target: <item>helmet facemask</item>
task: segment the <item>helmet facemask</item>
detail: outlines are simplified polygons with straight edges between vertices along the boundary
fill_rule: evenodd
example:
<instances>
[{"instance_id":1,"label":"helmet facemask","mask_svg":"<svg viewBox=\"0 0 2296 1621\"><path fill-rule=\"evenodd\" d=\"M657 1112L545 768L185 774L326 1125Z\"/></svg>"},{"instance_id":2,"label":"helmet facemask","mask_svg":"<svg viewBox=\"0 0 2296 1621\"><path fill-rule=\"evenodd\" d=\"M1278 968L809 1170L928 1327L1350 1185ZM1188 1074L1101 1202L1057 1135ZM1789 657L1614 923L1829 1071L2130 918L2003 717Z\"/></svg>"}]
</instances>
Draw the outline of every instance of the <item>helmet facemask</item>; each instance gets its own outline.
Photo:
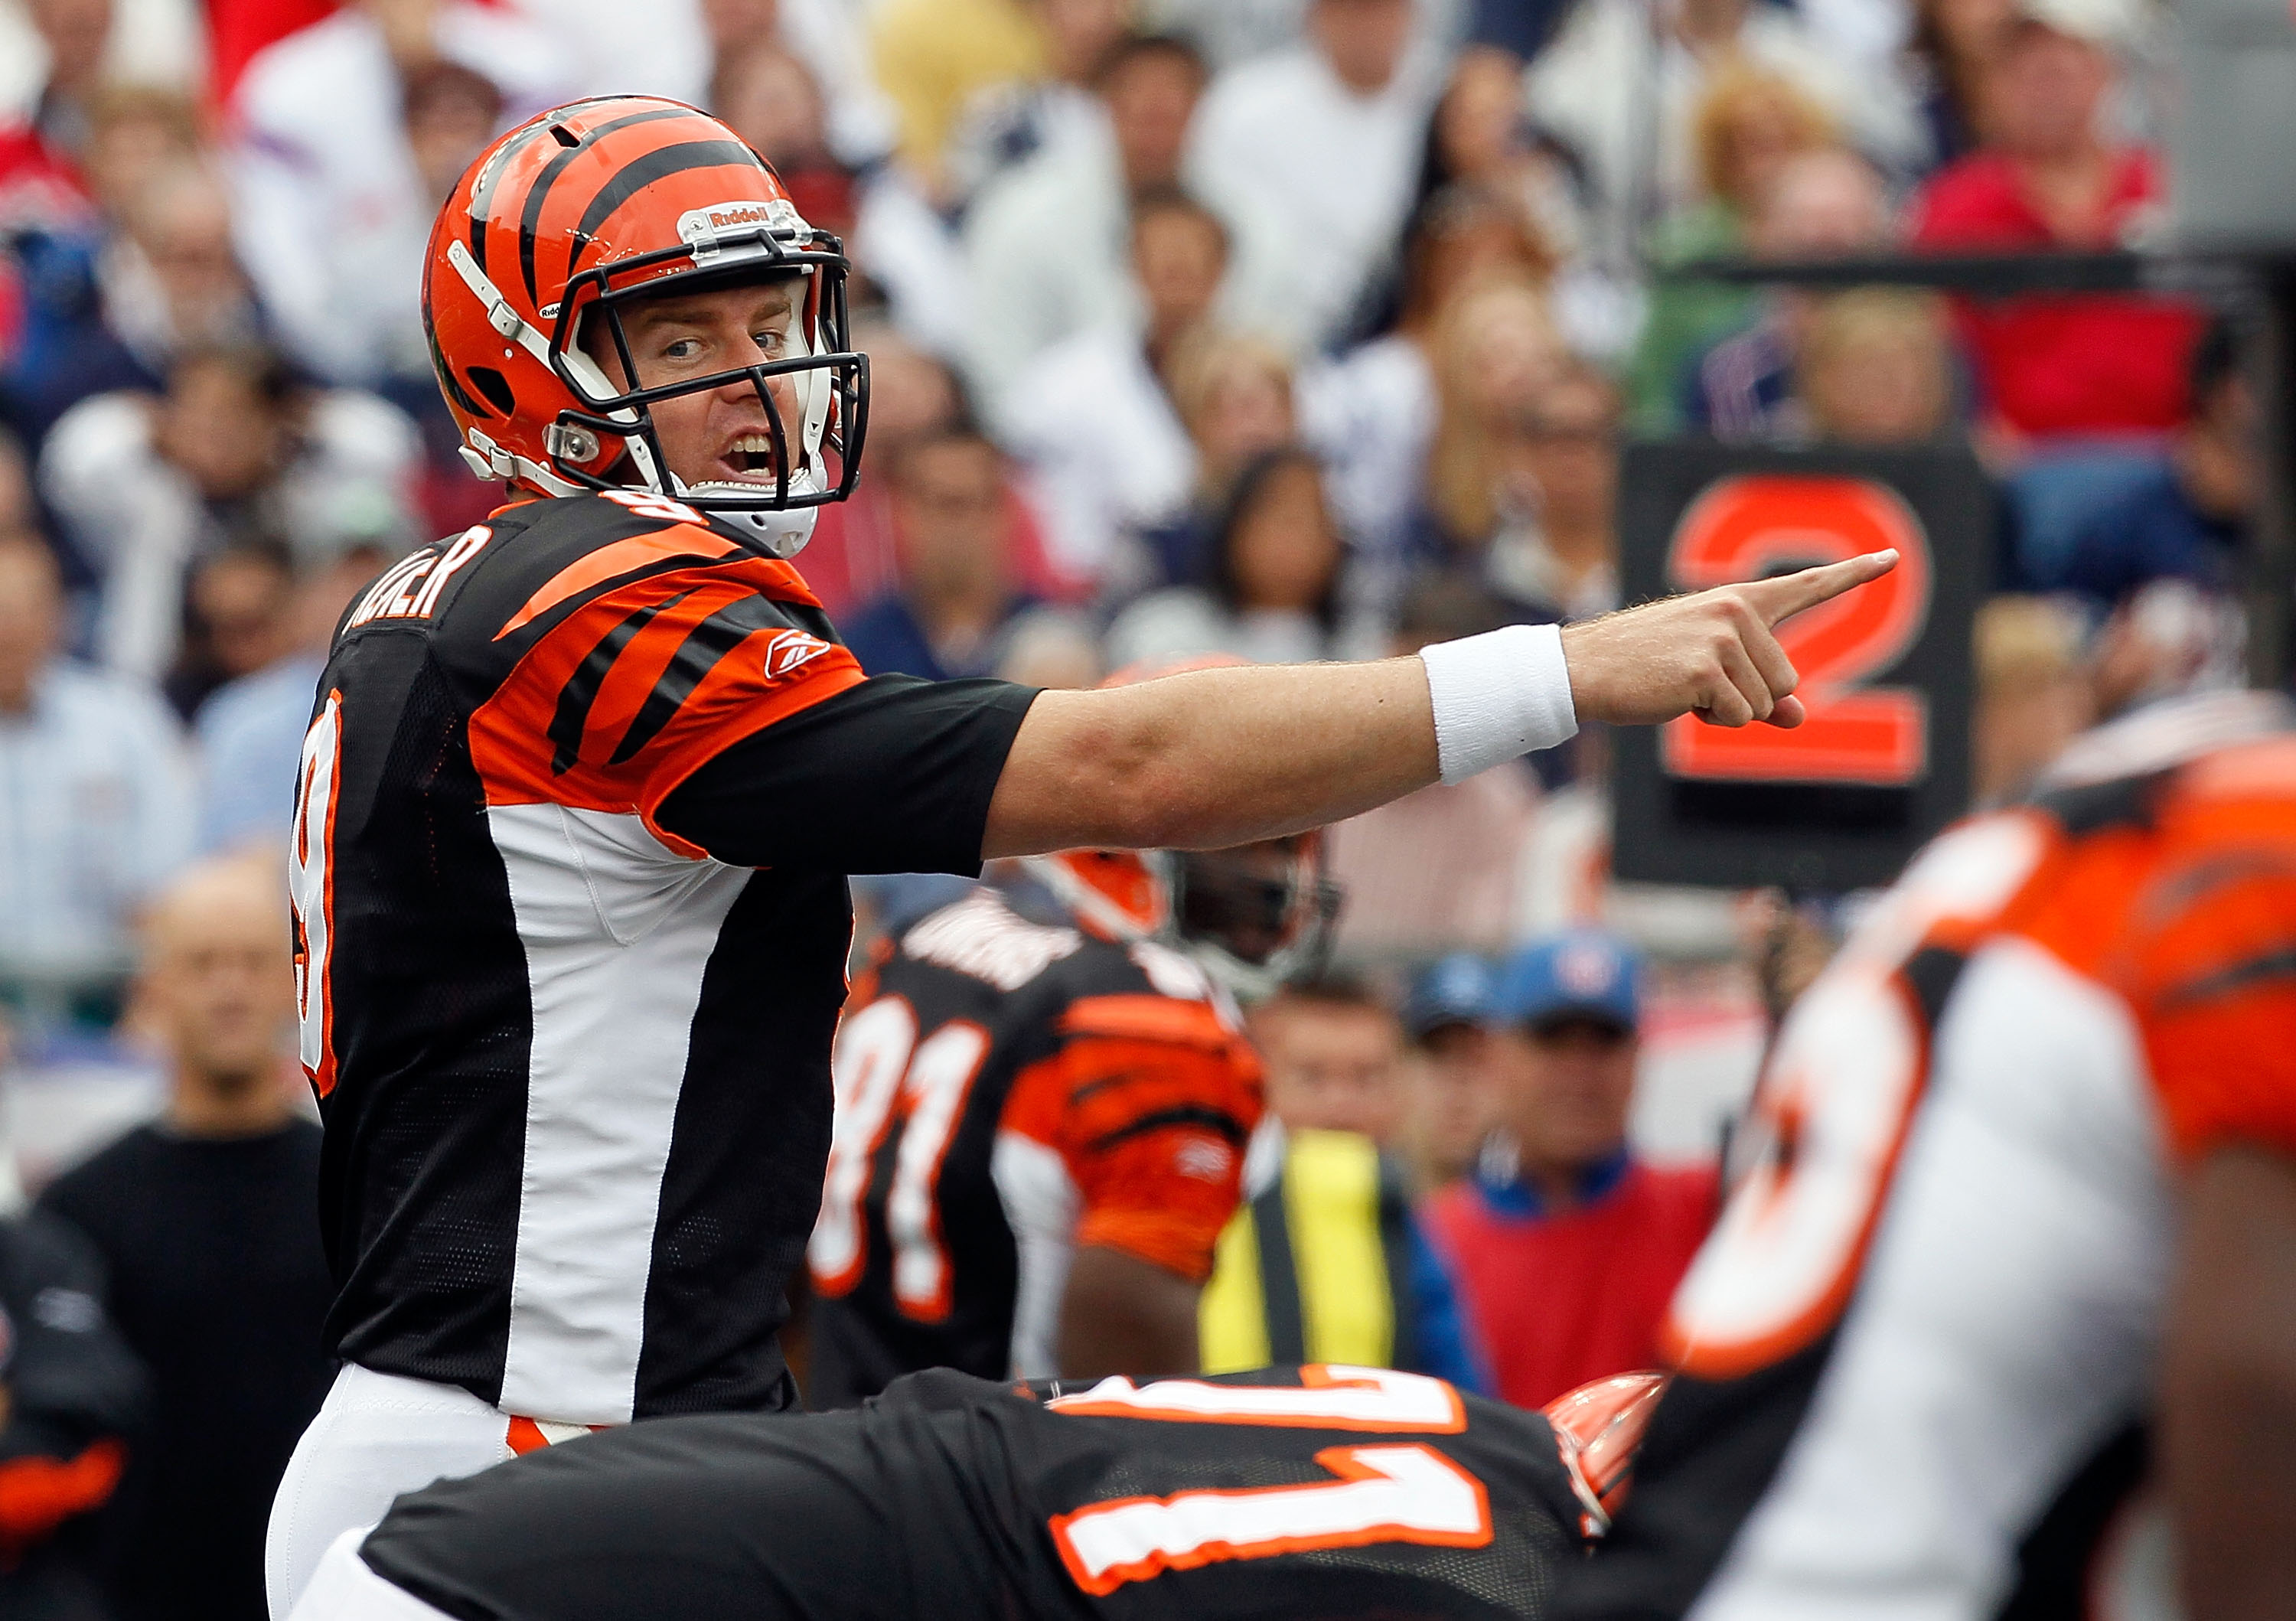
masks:
<instances>
[{"instance_id":1,"label":"helmet facemask","mask_svg":"<svg viewBox=\"0 0 2296 1621\"><path fill-rule=\"evenodd\" d=\"M816 508L849 497L857 479L867 418L868 360L849 348L846 288L849 264L836 238L811 231L785 203L761 210L766 219L716 232L690 214L681 226L682 245L593 267L570 280L562 303L541 313L554 323L547 344L547 363L586 408L562 409L546 434L553 470L573 485L605 492L640 488L726 520L775 556L791 557L809 539ZM784 358L650 388L635 386L639 375L622 316L638 300L784 281L793 289L791 351ZM771 486L726 481L689 484L669 469L650 407L668 399L719 389L746 381L759 399L773 443ZM586 339L604 341L634 386L619 389L584 346ZM775 378L790 378L796 402L795 433L770 385Z\"/></svg>"},{"instance_id":2,"label":"helmet facemask","mask_svg":"<svg viewBox=\"0 0 2296 1621\"><path fill-rule=\"evenodd\" d=\"M1171 931L1179 945L1241 1001L1262 1001L1286 984L1318 971L1327 961L1343 892L1323 873L1320 839L1310 837L1283 841L1287 847L1279 858L1266 846L1224 852L1162 852L1171 897Z\"/></svg>"}]
</instances>

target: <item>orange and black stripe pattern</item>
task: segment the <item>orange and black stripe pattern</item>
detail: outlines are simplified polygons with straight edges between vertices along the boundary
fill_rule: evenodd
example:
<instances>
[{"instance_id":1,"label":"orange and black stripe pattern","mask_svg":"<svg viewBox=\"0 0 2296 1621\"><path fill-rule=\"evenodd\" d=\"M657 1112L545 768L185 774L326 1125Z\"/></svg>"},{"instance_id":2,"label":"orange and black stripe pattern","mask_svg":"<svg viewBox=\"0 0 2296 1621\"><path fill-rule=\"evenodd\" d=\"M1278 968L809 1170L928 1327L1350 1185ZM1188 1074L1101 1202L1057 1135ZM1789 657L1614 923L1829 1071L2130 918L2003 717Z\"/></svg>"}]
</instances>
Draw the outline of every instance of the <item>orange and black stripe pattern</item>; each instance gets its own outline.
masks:
<instances>
[{"instance_id":1,"label":"orange and black stripe pattern","mask_svg":"<svg viewBox=\"0 0 2296 1621\"><path fill-rule=\"evenodd\" d=\"M653 822L660 803L701 765L732 744L859 683L864 676L849 651L808 629L791 609L818 606L792 569L692 526L676 526L625 538L586 554L542 585L498 634L499 641L545 625L492 697L472 715L470 749L491 805L547 803L638 815L673 849L700 855Z\"/></svg>"}]
</instances>

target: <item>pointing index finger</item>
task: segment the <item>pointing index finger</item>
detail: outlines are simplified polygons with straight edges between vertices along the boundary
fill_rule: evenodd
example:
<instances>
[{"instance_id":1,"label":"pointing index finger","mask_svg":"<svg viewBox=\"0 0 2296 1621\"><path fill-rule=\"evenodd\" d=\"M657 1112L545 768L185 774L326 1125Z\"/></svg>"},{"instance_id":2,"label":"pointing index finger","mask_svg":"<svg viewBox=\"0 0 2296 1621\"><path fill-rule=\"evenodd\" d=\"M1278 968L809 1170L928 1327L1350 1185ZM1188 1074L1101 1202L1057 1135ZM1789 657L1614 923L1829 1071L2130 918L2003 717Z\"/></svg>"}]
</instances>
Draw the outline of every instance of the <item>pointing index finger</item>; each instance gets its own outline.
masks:
<instances>
[{"instance_id":1,"label":"pointing index finger","mask_svg":"<svg viewBox=\"0 0 2296 1621\"><path fill-rule=\"evenodd\" d=\"M1890 572L1899 560L1896 550L1887 550L1805 569L1786 576L1754 582L1742 588L1745 599L1768 626Z\"/></svg>"}]
</instances>

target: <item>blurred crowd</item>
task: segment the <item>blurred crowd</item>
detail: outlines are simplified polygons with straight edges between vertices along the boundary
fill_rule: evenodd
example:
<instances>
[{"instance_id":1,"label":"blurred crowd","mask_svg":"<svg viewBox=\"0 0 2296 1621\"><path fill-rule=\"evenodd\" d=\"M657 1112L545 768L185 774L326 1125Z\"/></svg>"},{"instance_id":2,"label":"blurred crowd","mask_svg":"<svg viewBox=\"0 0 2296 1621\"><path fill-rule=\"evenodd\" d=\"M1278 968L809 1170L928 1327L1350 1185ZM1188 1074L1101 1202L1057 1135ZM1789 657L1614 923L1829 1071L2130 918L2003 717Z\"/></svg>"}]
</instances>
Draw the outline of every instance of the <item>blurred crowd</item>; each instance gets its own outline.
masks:
<instances>
[{"instance_id":1,"label":"blurred crowd","mask_svg":"<svg viewBox=\"0 0 2296 1621\"><path fill-rule=\"evenodd\" d=\"M315 1342L324 1267L283 1224L317 1172L313 1134L239 1028L284 1013L286 959L235 934L277 860L324 643L354 592L398 553L484 516L501 494L467 472L433 381L416 296L433 211L495 133L573 96L649 91L711 109L775 164L808 220L846 239L874 387L867 462L855 499L827 511L800 565L867 670L1084 686L1130 664L1218 653L1269 661L1382 655L1507 624L1581 618L1619 606L1619 463L1628 435L1974 451L1998 492L2001 538L1977 637L1976 799L2005 799L2096 716L2237 665L2234 561L2258 501L2254 404L2231 321L2154 293L1979 296L1711 278L1709 266L2138 246L2162 215L2160 19L2140 0L0 0L0 990L13 1049L1 1188L17 1204L125 1125L158 1116L47 1189L111 1269L114 1322L148 1366L163 1444L129 1487L242 1562L260 1535L179 1513L254 1502L170 1469L229 1428L250 1473L274 1472L325 1377L285 1349L220 1371L225 1324L276 1324L280 1347ZM1254 1184L1338 1185L1328 1138L1373 1145L1366 1187L1398 1188L1442 1287L1398 1281L1383 1316L1326 1299L1286 1329L1312 1355L1441 1340L1481 1384L1524 1402L1644 1359L1656 1311L1712 1213L1714 1158L1775 1012L1827 950L1829 906L1640 891L1609 880L1605 740L1592 733L1557 755L1423 793L1333 830L1340 968L1254 1011L1290 1159ZM1270 1349L1249 1301L1231 1324L1217 1280L1204 1308L1208 1360ZM248 1586L205 1610L127 1583L123 1614L250 1615ZM193 1288L228 1255L268 1257L254 1282ZM882 919L926 898L891 880L863 897Z\"/></svg>"}]
</instances>

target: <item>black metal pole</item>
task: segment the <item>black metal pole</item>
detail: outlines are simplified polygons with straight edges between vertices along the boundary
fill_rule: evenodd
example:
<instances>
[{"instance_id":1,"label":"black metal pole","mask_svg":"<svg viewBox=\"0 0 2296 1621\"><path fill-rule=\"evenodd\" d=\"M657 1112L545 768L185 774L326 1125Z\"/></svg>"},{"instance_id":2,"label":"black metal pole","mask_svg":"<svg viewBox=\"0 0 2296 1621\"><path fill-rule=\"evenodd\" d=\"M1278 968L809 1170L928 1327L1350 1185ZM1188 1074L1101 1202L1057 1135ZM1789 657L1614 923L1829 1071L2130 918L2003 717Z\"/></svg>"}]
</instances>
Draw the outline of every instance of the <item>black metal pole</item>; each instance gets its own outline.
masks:
<instances>
[{"instance_id":1,"label":"black metal pole","mask_svg":"<svg viewBox=\"0 0 2296 1621\"><path fill-rule=\"evenodd\" d=\"M2296 618L2296 264L2280 260L2262 266L2263 316L2250 349L2250 373L2257 396L2264 486L2252 529L2243 589L2249 623L2249 668L2251 686L2285 689L2292 675L2292 618Z\"/></svg>"}]
</instances>

